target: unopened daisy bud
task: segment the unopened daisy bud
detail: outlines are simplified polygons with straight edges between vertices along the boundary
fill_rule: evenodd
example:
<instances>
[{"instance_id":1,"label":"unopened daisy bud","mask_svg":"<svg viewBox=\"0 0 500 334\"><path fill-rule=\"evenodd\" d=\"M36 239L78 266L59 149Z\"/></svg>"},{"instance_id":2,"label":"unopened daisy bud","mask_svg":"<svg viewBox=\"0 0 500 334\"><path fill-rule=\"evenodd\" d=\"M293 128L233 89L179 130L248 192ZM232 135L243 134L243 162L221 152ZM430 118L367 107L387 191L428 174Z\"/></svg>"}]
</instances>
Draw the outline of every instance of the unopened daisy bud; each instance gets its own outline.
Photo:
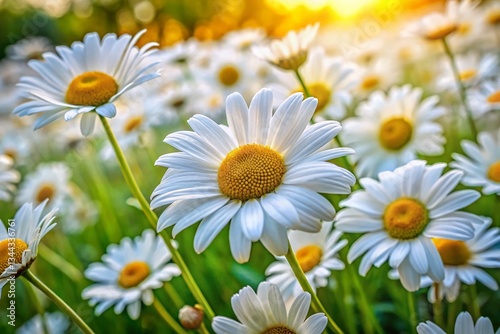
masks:
<instances>
[{"instance_id":1,"label":"unopened daisy bud","mask_svg":"<svg viewBox=\"0 0 500 334\"><path fill-rule=\"evenodd\" d=\"M199 328L203 321L204 313L201 307L198 304L193 307L188 305L186 305L179 310L179 319L181 324L185 329L190 330L195 330Z\"/></svg>"},{"instance_id":2,"label":"unopened daisy bud","mask_svg":"<svg viewBox=\"0 0 500 334\"><path fill-rule=\"evenodd\" d=\"M298 32L294 31L290 31L283 39L272 41L269 46L254 47L252 50L255 55L260 58L267 61L272 64L285 70L296 70L306 61L309 48L318 30L319 24L310 25Z\"/></svg>"}]
</instances>

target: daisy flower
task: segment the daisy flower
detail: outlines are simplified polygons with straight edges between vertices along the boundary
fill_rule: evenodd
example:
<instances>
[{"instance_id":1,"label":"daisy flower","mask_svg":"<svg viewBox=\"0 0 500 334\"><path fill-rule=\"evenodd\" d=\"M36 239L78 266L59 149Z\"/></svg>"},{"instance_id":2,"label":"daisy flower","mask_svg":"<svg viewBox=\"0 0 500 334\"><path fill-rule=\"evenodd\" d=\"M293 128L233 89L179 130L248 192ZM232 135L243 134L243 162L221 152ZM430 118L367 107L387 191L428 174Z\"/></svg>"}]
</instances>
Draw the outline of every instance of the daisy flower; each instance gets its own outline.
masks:
<instances>
[{"instance_id":1,"label":"daisy flower","mask_svg":"<svg viewBox=\"0 0 500 334\"><path fill-rule=\"evenodd\" d=\"M343 233L339 231L332 230L332 226L333 222L324 222L321 231L317 233L308 233L300 231L289 231L288 234L291 246L294 251L298 261L313 289L327 286L329 278L332 270L341 270L345 268L345 264L339 259L338 252L347 244L347 240L339 240ZM281 257L266 269L267 281L276 284L280 289L287 304L296 297L303 291L292 270L285 258Z\"/></svg>"},{"instance_id":2,"label":"daisy flower","mask_svg":"<svg viewBox=\"0 0 500 334\"><path fill-rule=\"evenodd\" d=\"M38 73L38 77L30 76L22 77L19 86L23 88L25 94L31 101L24 103L16 108L13 112L20 116L40 114L34 125L35 130L63 117L67 122L82 113L80 126L82 134L89 136L93 131L97 114L111 119L117 113L113 102L125 92L160 75L150 69L157 63L150 61L151 48L158 43L148 43L140 49L134 46L138 40L145 32L145 29L133 37L127 34L118 37L114 34L107 34L101 41L97 33L90 33L85 36L83 42L75 42L70 47L62 46L56 47L56 53L43 53L43 61L33 60L28 63L33 70Z\"/></svg>"},{"instance_id":3,"label":"daisy flower","mask_svg":"<svg viewBox=\"0 0 500 334\"><path fill-rule=\"evenodd\" d=\"M468 53L468 54L456 56L456 64L459 72L459 76L463 84L467 87L471 87L476 85L481 82L494 77L499 65L498 57L493 54L487 54L481 57L476 53ZM445 66L443 65L443 70L441 75L436 84L439 88L453 91L457 89L457 84L453 73L449 65Z\"/></svg>"},{"instance_id":4,"label":"daisy flower","mask_svg":"<svg viewBox=\"0 0 500 334\"><path fill-rule=\"evenodd\" d=\"M480 268L500 268L500 249L496 248L500 245L500 228L489 228L492 222L491 218L482 217L483 224L475 226L475 233L473 238L467 241L451 240L439 238L432 239L440 255L444 265L445 271L445 277L439 288L439 298L443 298L443 294L446 295L448 301L453 302L458 295L458 291L461 283L469 285L476 284L476 280L482 283L492 290L498 290L498 285L494 278ZM431 302L435 301L436 293L434 284L430 286L429 295ZM427 282L423 282L425 286Z\"/></svg>"},{"instance_id":5,"label":"daisy flower","mask_svg":"<svg viewBox=\"0 0 500 334\"><path fill-rule=\"evenodd\" d=\"M12 193L15 191L15 183L19 182L20 178L20 173L16 170L12 168L13 164L13 160L8 156L4 155L0 155L0 201L10 201Z\"/></svg>"},{"instance_id":6,"label":"daisy flower","mask_svg":"<svg viewBox=\"0 0 500 334\"><path fill-rule=\"evenodd\" d=\"M338 57L335 58L327 57L322 48L313 48L308 59L301 68L301 74L310 94L314 97L318 99L318 105L316 111L315 118L340 119L344 117L346 108L352 101L351 90L357 85L357 78L354 65L347 62ZM300 84L290 72L278 73L279 83L269 85L276 97L276 102L281 102L294 93L304 91Z\"/></svg>"},{"instance_id":7,"label":"daisy flower","mask_svg":"<svg viewBox=\"0 0 500 334\"><path fill-rule=\"evenodd\" d=\"M153 209L168 205L158 221L158 232L174 224L173 235L201 220L194 239L194 249L199 253L205 250L218 234L230 222L230 244L233 257L240 263L248 261L252 242L260 240L267 249L276 256L285 255L288 250L287 228L317 233L321 228L321 220L333 220L335 211L331 203L318 193L349 194L355 179L351 172L326 161L353 153L349 148L325 149L325 145L342 130L340 124L334 121L326 121L308 125L318 102L313 97L304 100L301 93L294 94L284 101L273 114L273 97L270 90L264 89L257 93L248 107L240 93L230 94L226 103L226 113L229 127L219 125L206 116L195 115L188 122L194 131L180 131L168 135L164 141L181 151L162 155L155 164L169 168L158 187L153 191L151 205Z\"/></svg>"},{"instance_id":8,"label":"daisy flower","mask_svg":"<svg viewBox=\"0 0 500 334\"><path fill-rule=\"evenodd\" d=\"M383 56L379 55L375 59L371 59L368 63L361 66L357 69L358 84L355 88L358 96L363 98L367 96L371 93L377 90L385 90L400 80L401 75L400 62L387 54Z\"/></svg>"},{"instance_id":9,"label":"daisy flower","mask_svg":"<svg viewBox=\"0 0 500 334\"><path fill-rule=\"evenodd\" d=\"M231 303L233 311L240 322L221 316L214 317L212 324L213 330L218 334L321 334L327 325L327 317L322 313L317 313L311 316L306 320L311 301L310 294L306 292L301 293L294 301L288 311L278 286L267 282L263 282L258 285L257 294L251 287L246 287L241 290L231 298Z\"/></svg>"},{"instance_id":10,"label":"daisy flower","mask_svg":"<svg viewBox=\"0 0 500 334\"><path fill-rule=\"evenodd\" d=\"M8 221L6 225L0 220L0 292L3 287L13 276L17 278L26 270L27 270L36 259L39 243L42 237L50 231L56 224L52 223L56 209L54 209L42 217L46 202L44 202L34 208L32 203L25 203L16 213L13 219ZM12 257L11 248L15 249Z\"/></svg>"},{"instance_id":11,"label":"daisy flower","mask_svg":"<svg viewBox=\"0 0 500 334\"><path fill-rule=\"evenodd\" d=\"M468 90L467 95L467 99L469 102L474 118L480 118L489 112L497 111L500 110L500 79L497 78L496 80L483 82L480 86L473 90Z\"/></svg>"},{"instance_id":12,"label":"daisy flower","mask_svg":"<svg viewBox=\"0 0 500 334\"><path fill-rule=\"evenodd\" d=\"M422 100L423 91L419 88L412 88L409 84L402 87L392 87L386 96L382 91L373 92L367 101L360 104L356 111L356 117L347 119L343 124L345 129L342 134L344 144L357 152L352 158L357 163L356 168L358 175L362 177L376 177L380 171L390 171L416 158L417 154L432 155L438 155L443 153L443 144L445 140L442 134L443 129L435 120L445 113L445 108L437 106L439 99L437 95Z\"/></svg>"},{"instance_id":13,"label":"daisy flower","mask_svg":"<svg viewBox=\"0 0 500 334\"><path fill-rule=\"evenodd\" d=\"M464 172L463 184L472 187L482 187L482 193L486 195L495 194L500 195L500 130L496 130L496 134L481 132L478 136L478 144L472 142L464 139L461 144L463 150L467 156L455 153L452 156L455 161L451 162L450 166Z\"/></svg>"},{"instance_id":14,"label":"daisy flower","mask_svg":"<svg viewBox=\"0 0 500 334\"><path fill-rule=\"evenodd\" d=\"M224 43L233 47L237 50L243 51L248 51L251 46L264 41L265 37L265 33L264 29L260 28L248 28L230 32L225 35L222 39Z\"/></svg>"},{"instance_id":15,"label":"daisy flower","mask_svg":"<svg viewBox=\"0 0 500 334\"><path fill-rule=\"evenodd\" d=\"M64 163L44 163L39 165L33 173L27 175L20 185L15 201L17 205L21 205L24 203L31 202L36 205L48 199L47 208L60 207L63 200L69 193L69 182L71 175L70 169Z\"/></svg>"},{"instance_id":16,"label":"daisy flower","mask_svg":"<svg viewBox=\"0 0 500 334\"><path fill-rule=\"evenodd\" d=\"M16 332L16 334L45 334L43 326L43 321L45 321L47 328L51 334L65 334L70 326L70 321L66 316L59 312L55 312L51 313L44 313L42 321L42 317L39 313L33 317L21 326Z\"/></svg>"},{"instance_id":17,"label":"daisy flower","mask_svg":"<svg viewBox=\"0 0 500 334\"><path fill-rule=\"evenodd\" d=\"M495 334L492 323L490 319L485 317L480 317L474 326L474 321L471 315L467 312L461 312L456 318L454 334ZM431 321L427 321L424 323L420 323L417 327L417 334L445 334L447 333L434 323ZM500 333L500 328L496 333Z\"/></svg>"},{"instance_id":18,"label":"daisy flower","mask_svg":"<svg viewBox=\"0 0 500 334\"><path fill-rule=\"evenodd\" d=\"M142 235L137 237L133 240L127 237L122 239L119 245L113 244L107 247L107 253L102 258L103 263L92 263L84 272L85 277L97 283L85 288L82 293L83 299L90 299L90 306L97 305L95 311L96 315L100 315L111 306L115 305L114 310L116 314L121 314L126 306L127 312L132 319L138 319L141 309L141 301L148 305L152 305L154 298L152 290L161 287L165 281L170 281L173 277L181 275L180 269L174 263L168 263L171 259L171 254L167 248L163 239L155 235L153 230L145 230Z\"/></svg>"},{"instance_id":19,"label":"daisy flower","mask_svg":"<svg viewBox=\"0 0 500 334\"><path fill-rule=\"evenodd\" d=\"M404 32L405 35L419 37L429 41L433 41L443 39L459 30L462 18L476 7L479 3L478 1L468 0L461 1L451 0L446 3L445 9L443 13L435 12L429 14L423 17L418 21L408 26L408 27Z\"/></svg>"},{"instance_id":20,"label":"daisy flower","mask_svg":"<svg viewBox=\"0 0 500 334\"><path fill-rule=\"evenodd\" d=\"M351 246L347 259L351 263L365 252L358 272L364 277L372 265L379 267L387 260L392 268L397 268L403 286L410 291L419 289L421 276L427 275L437 282L444 280L444 266L438 251L430 238L441 238L464 241L472 238L474 234L473 224L482 224L481 218L473 214L456 210L467 206L479 198L480 194L473 190L462 190L451 193L462 177L461 171L451 171L441 176L446 164L437 164L427 167L425 161L414 160L406 165L398 168L393 172L383 172L379 174L379 181L365 177L359 181L364 189L355 192L346 200L342 201L340 205L347 208L340 211L337 216L336 228L342 231L352 233L366 233Z\"/></svg>"},{"instance_id":21,"label":"daisy flower","mask_svg":"<svg viewBox=\"0 0 500 334\"><path fill-rule=\"evenodd\" d=\"M309 25L298 32L294 31L288 32L284 38L280 40L273 40L269 46L254 46L252 49L253 53L258 57L284 70L296 70L306 61L309 48L316 35L319 27L319 22L314 25Z\"/></svg>"},{"instance_id":22,"label":"daisy flower","mask_svg":"<svg viewBox=\"0 0 500 334\"><path fill-rule=\"evenodd\" d=\"M44 37L29 37L24 39L23 39L14 44L7 47L6 51L7 55L10 59L17 60L27 61L33 59L42 59L42 54L46 52L51 51L53 47L49 40Z\"/></svg>"}]
</instances>

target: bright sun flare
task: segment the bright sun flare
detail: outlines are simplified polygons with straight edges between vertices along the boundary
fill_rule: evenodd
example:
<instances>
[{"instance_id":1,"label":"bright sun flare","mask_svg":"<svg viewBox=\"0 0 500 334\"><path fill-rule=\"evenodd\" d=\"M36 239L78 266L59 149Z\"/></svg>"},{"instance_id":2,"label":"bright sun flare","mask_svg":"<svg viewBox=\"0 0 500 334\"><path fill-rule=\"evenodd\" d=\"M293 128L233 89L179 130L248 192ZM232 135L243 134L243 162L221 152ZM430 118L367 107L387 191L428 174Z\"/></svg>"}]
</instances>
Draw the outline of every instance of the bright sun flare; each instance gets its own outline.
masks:
<instances>
[{"instance_id":1,"label":"bright sun flare","mask_svg":"<svg viewBox=\"0 0 500 334\"><path fill-rule=\"evenodd\" d=\"M313 10L321 9L327 6L331 7L340 17L346 18L350 18L354 16L360 12L365 6L373 6L380 2L380 0L274 0L282 5L288 9L292 9L300 5L304 5Z\"/></svg>"}]
</instances>

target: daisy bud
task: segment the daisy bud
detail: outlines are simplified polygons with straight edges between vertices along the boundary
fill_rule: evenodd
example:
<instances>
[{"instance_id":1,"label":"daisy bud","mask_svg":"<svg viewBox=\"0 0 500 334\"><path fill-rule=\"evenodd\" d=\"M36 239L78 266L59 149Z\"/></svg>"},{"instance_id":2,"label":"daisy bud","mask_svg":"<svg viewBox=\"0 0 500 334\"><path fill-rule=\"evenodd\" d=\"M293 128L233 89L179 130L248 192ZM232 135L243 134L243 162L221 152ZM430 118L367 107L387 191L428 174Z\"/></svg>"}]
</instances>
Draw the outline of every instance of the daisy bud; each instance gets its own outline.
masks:
<instances>
[{"instance_id":1,"label":"daisy bud","mask_svg":"<svg viewBox=\"0 0 500 334\"><path fill-rule=\"evenodd\" d=\"M201 307L198 304L193 307L188 305L186 305L179 310L179 319L181 324L185 329L190 330L195 330L199 328L203 321L204 313Z\"/></svg>"}]
</instances>

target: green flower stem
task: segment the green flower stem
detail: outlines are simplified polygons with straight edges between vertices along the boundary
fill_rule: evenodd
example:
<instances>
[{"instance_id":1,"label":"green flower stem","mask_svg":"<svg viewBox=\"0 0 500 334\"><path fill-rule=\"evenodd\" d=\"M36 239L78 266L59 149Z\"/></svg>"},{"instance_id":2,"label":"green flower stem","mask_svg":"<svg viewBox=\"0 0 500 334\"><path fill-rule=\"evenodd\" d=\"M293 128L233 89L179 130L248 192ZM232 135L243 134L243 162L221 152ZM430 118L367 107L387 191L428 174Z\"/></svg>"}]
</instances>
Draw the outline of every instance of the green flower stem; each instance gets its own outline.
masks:
<instances>
[{"instance_id":1,"label":"green flower stem","mask_svg":"<svg viewBox=\"0 0 500 334\"><path fill-rule=\"evenodd\" d=\"M469 312L474 320L475 322L480 316L480 309L477 297L476 287L475 283L474 285L471 285L467 286L468 298L468 308Z\"/></svg>"},{"instance_id":2,"label":"green flower stem","mask_svg":"<svg viewBox=\"0 0 500 334\"><path fill-rule=\"evenodd\" d=\"M356 180L356 183L354 187L353 186L354 190L361 188L357 176L356 176L354 171L354 167L349 161L346 156L344 156L340 159L342 159L344 165L354 176ZM306 98L310 97L312 96L309 91L305 82L300 74L298 70L294 70L294 72L304 92ZM338 135L334 139L334 140L339 147L342 147L343 145Z\"/></svg>"},{"instance_id":3,"label":"green flower stem","mask_svg":"<svg viewBox=\"0 0 500 334\"><path fill-rule=\"evenodd\" d=\"M443 328L444 325L443 314L442 302L440 296L439 297L440 293L441 284L439 283L434 283L435 293L435 301L433 305L433 309L434 323L436 323L439 327Z\"/></svg>"},{"instance_id":4,"label":"green flower stem","mask_svg":"<svg viewBox=\"0 0 500 334\"><path fill-rule=\"evenodd\" d=\"M156 215L151 209L148 202L142 193L134 177L122 151L112 131L106 118L102 116L99 116L109 140L111 143L117 157L122 173L129 188L133 195L138 201L146 217L156 231L156 227L158 219ZM166 230L160 231L160 233L172 255L173 260L179 267L182 273L182 275L189 289L199 304L202 306L205 313L210 321L215 315L208 302L199 288L197 284L178 250L173 246L171 237Z\"/></svg>"},{"instance_id":5,"label":"green flower stem","mask_svg":"<svg viewBox=\"0 0 500 334\"><path fill-rule=\"evenodd\" d=\"M66 313L73 322L86 334L92 334L94 333L90 328L70 306L68 305L48 287L33 274L30 270L26 270L23 274L23 277L27 279L27 280L41 291L59 307L62 311Z\"/></svg>"},{"instance_id":6,"label":"green flower stem","mask_svg":"<svg viewBox=\"0 0 500 334\"><path fill-rule=\"evenodd\" d=\"M198 330L199 333L204 334L210 334L210 333L204 323L201 323L200 328Z\"/></svg>"},{"instance_id":7,"label":"green flower stem","mask_svg":"<svg viewBox=\"0 0 500 334\"><path fill-rule=\"evenodd\" d=\"M50 332L49 328L47 324L47 319L45 315L45 311L40 299L36 293L34 289L32 284L27 284L27 283L23 281L24 284L37 311L41 318L42 328L42 333L45 334L50 334Z\"/></svg>"},{"instance_id":8,"label":"green flower stem","mask_svg":"<svg viewBox=\"0 0 500 334\"><path fill-rule=\"evenodd\" d=\"M358 302L360 303L360 309L363 317L363 321L368 320L368 323L370 323L370 332L374 331L380 334L385 334L374 314L371 309L370 304L366 297L365 290L362 286L359 280L359 277L355 271L353 265L348 266L350 275L352 279L359 298Z\"/></svg>"},{"instance_id":9,"label":"green flower stem","mask_svg":"<svg viewBox=\"0 0 500 334\"><path fill-rule=\"evenodd\" d=\"M177 309L179 309L183 307L184 306L184 302L170 282L165 282L164 285L164 289L168 297L172 302Z\"/></svg>"},{"instance_id":10,"label":"green flower stem","mask_svg":"<svg viewBox=\"0 0 500 334\"><path fill-rule=\"evenodd\" d=\"M155 298L153 302L153 305L155 309L162 318L175 332L175 333L182 334L187 334L187 332L170 314L159 301Z\"/></svg>"},{"instance_id":11,"label":"green flower stem","mask_svg":"<svg viewBox=\"0 0 500 334\"><path fill-rule=\"evenodd\" d=\"M298 69L297 68L294 72L300 84L303 89L304 93L306 97L310 97L312 96L309 91L306 84L305 83Z\"/></svg>"},{"instance_id":12,"label":"green flower stem","mask_svg":"<svg viewBox=\"0 0 500 334\"><path fill-rule=\"evenodd\" d=\"M288 251L285 256L303 290L310 293L312 301L312 307L315 312L323 312L328 319L328 327L335 332L340 334L344 333L339 327L328 313L317 296L315 292L312 288L297 259L291 247L290 243L288 243Z\"/></svg>"},{"instance_id":13,"label":"green flower stem","mask_svg":"<svg viewBox=\"0 0 500 334\"><path fill-rule=\"evenodd\" d=\"M454 331L454 327L456 319L457 316L460 311L462 306L462 302L460 298L457 298L454 302L449 304L448 311L447 325L447 329L446 332L449 333L453 333Z\"/></svg>"},{"instance_id":14,"label":"green flower stem","mask_svg":"<svg viewBox=\"0 0 500 334\"><path fill-rule=\"evenodd\" d=\"M62 257L44 244L39 244L38 253L39 251L39 256L51 264L74 282L82 282L83 278L82 272L71 263Z\"/></svg>"},{"instance_id":15,"label":"green flower stem","mask_svg":"<svg viewBox=\"0 0 500 334\"><path fill-rule=\"evenodd\" d=\"M471 132L473 136L475 142L477 139L477 130L472 114L470 107L467 102L466 89L461 79L460 78L460 74L456 62L454 55L448 43L444 37L442 41L445 51L449 59L455 78L459 91L459 95L462 103L465 109Z\"/></svg>"},{"instance_id":16,"label":"green flower stem","mask_svg":"<svg viewBox=\"0 0 500 334\"><path fill-rule=\"evenodd\" d=\"M413 292L407 292L408 302L409 315L410 333L412 333L416 331L418 316L416 310L415 301L415 297Z\"/></svg>"}]
</instances>

